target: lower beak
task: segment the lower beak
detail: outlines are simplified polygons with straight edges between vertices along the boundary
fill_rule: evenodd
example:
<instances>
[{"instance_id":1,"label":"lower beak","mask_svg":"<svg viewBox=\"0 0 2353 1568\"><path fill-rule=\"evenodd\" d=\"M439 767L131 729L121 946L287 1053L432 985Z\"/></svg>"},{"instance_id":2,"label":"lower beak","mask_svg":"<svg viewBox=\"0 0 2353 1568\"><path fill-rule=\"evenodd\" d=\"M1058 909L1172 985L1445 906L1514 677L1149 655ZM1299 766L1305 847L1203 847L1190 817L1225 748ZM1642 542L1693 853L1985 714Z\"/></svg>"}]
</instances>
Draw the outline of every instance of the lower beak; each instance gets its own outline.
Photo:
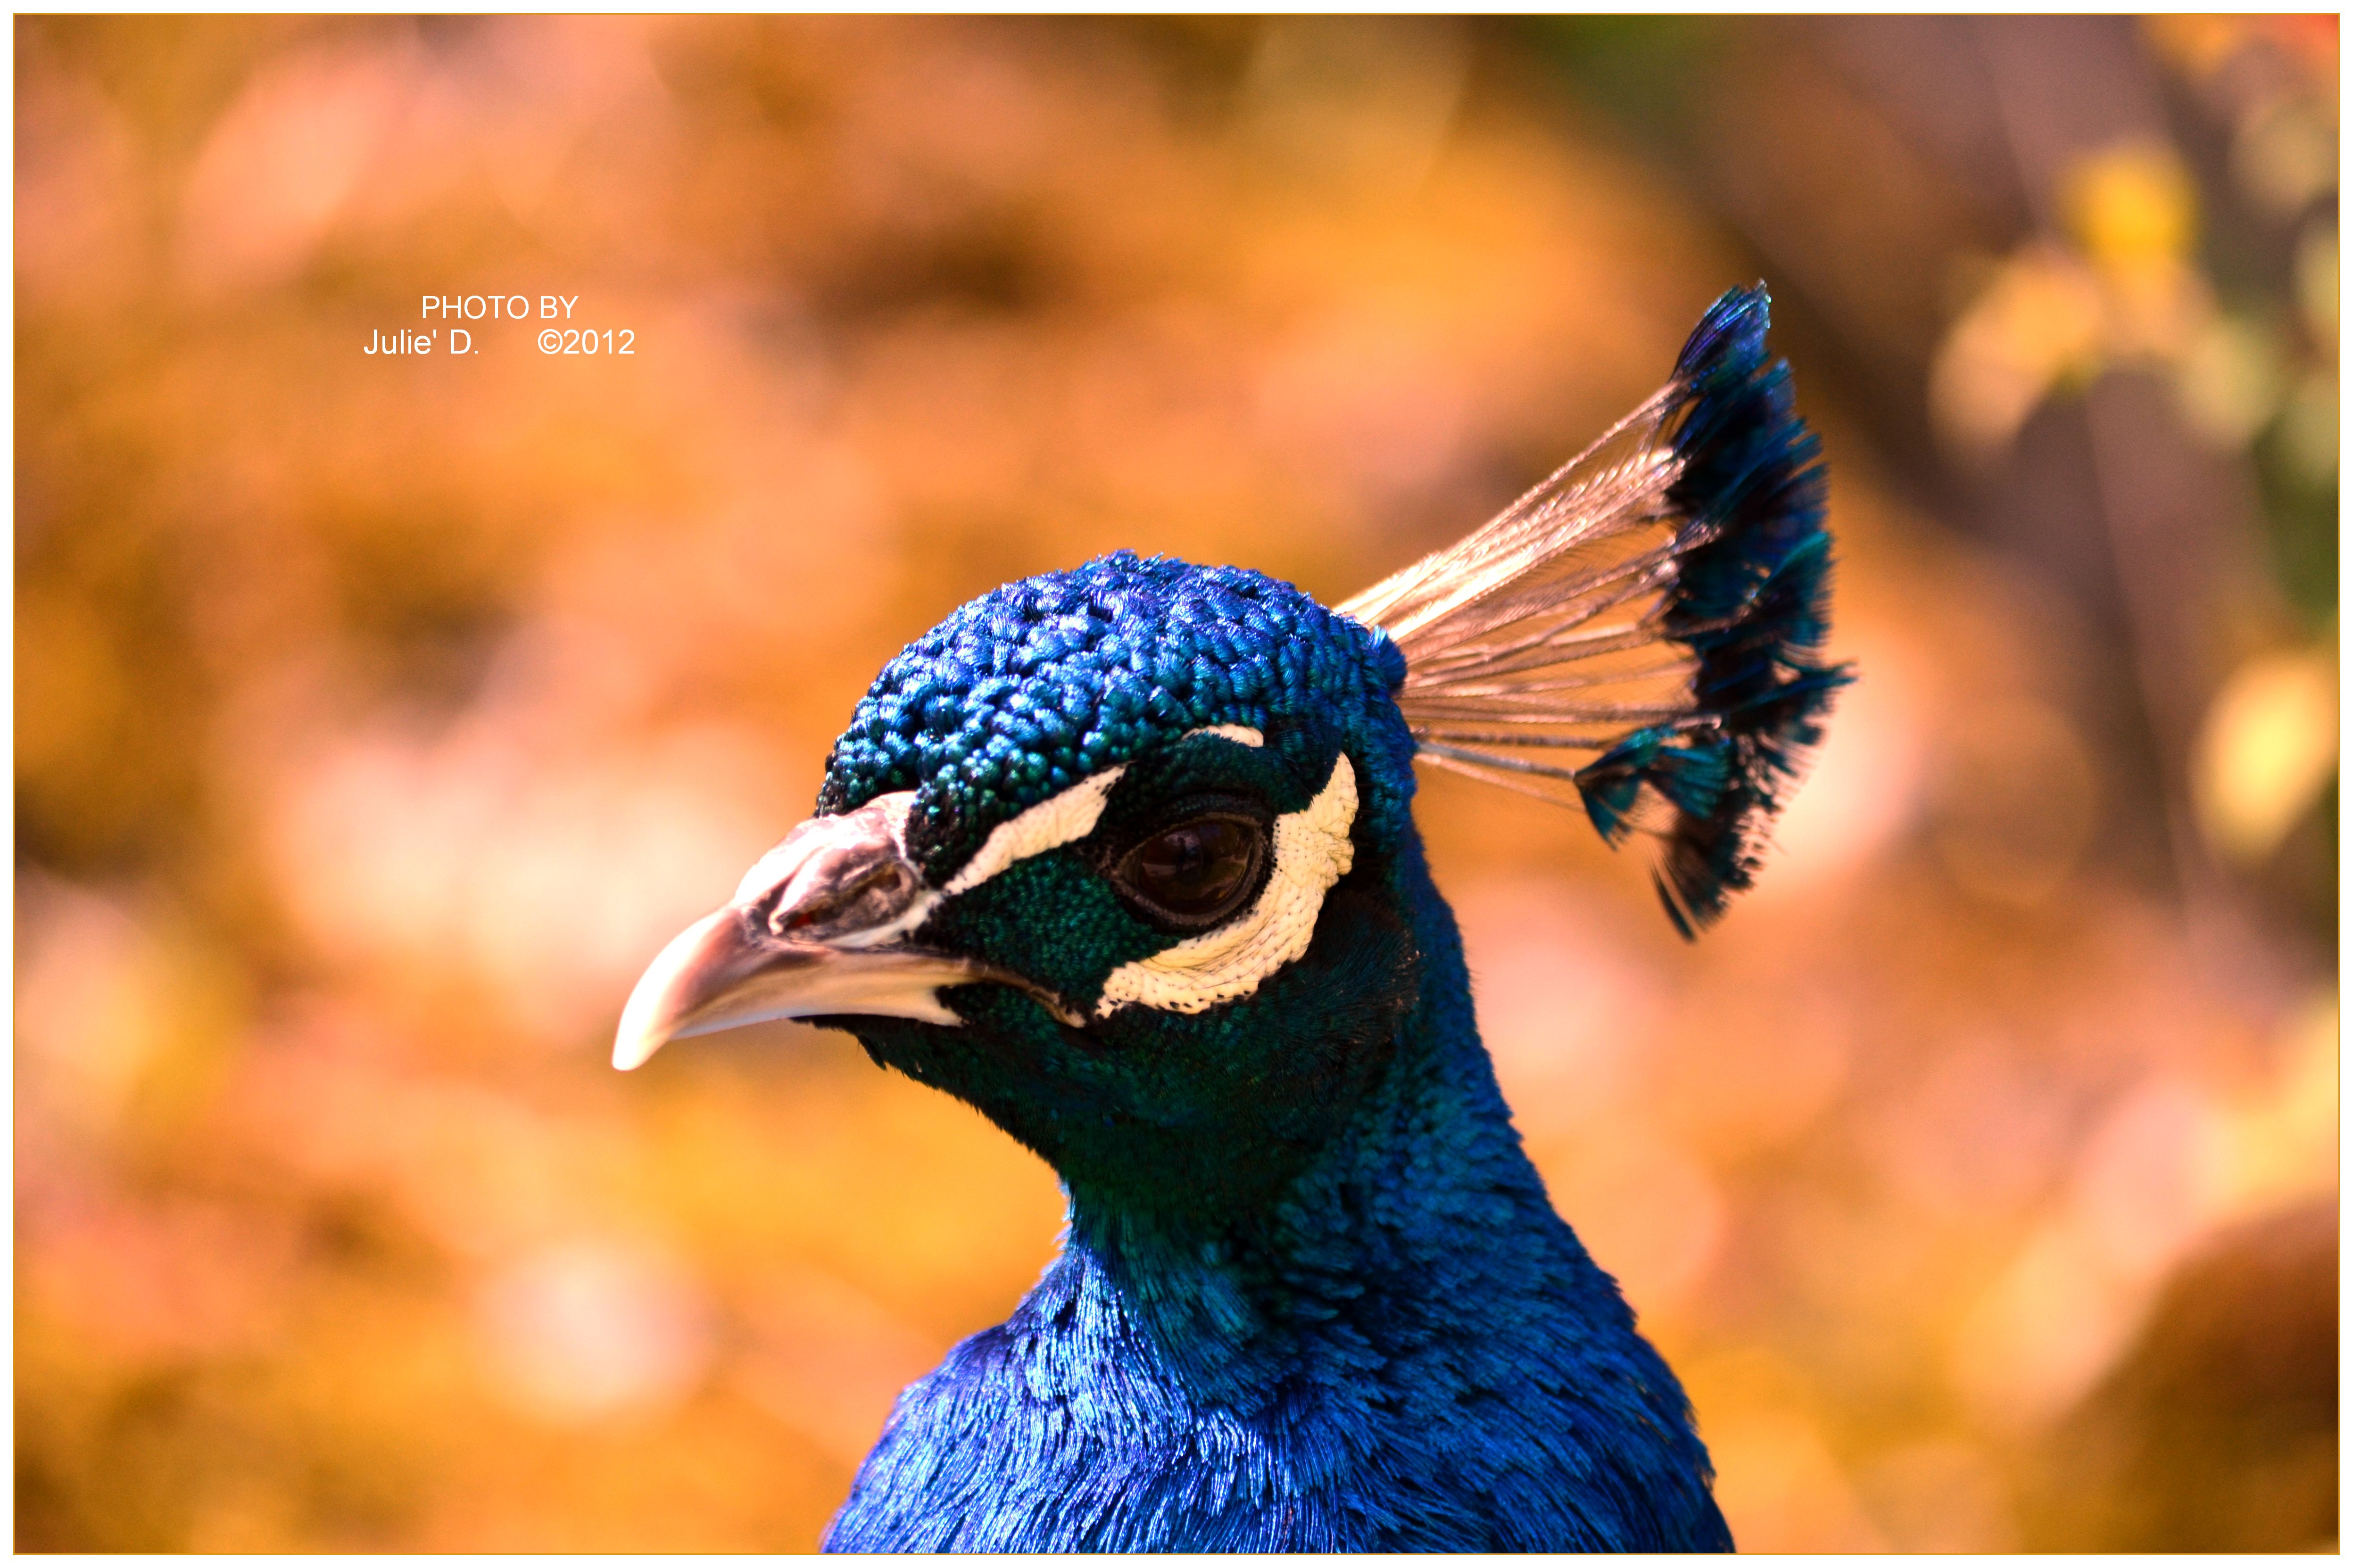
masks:
<instances>
[{"instance_id":1,"label":"lower beak","mask_svg":"<svg viewBox=\"0 0 2353 1568\"><path fill-rule=\"evenodd\" d=\"M765 1021L848 1015L905 1018L952 1026L963 1021L937 999L938 987L997 978L992 971L970 961L900 947L840 948L821 943L778 941L759 929L744 907L732 905L695 922L665 947L638 983L624 1010L616 1037L613 1063L624 1071L640 1065L669 1041Z\"/></svg>"}]
</instances>

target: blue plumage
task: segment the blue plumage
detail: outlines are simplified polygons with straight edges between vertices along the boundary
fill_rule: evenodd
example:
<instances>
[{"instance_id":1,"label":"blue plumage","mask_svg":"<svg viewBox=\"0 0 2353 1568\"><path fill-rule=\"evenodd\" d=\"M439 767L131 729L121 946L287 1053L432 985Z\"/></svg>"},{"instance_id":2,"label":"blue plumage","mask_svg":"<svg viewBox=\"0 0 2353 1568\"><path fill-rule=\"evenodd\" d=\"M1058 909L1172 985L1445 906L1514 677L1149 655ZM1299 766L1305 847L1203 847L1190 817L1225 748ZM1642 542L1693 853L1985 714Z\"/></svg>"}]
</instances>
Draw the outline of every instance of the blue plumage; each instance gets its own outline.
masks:
<instances>
[{"instance_id":1,"label":"blue plumage","mask_svg":"<svg viewBox=\"0 0 2353 1568\"><path fill-rule=\"evenodd\" d=\"M1009 584L962 607L887 664L836 743L818 802L820 813L849 809L892 790L918 790L916 845L927 873L944 878L990 827L1095 773L1189 730L1232 723L1288 732L1327 731L1372 707L1403 675L1402 660L1379 634L1333 614L1293 586L1240 567L1202 567L1122 552L1075 569ZM1363 736L1404 777L1413 744L1401 731Z\"/></svg>"},{"instance_id":2,"label":"blue plumage","mask_svg":"<svg viewBox=\"0 0 2353 1568\"><path fill-rule=\"evenodd\" d=\"M1233 722L1263 731L1272 804L1295 808L1345 750L1363 778L1356 868L1333 890L1308 953L1225 1014L1116 1016L1095 1027L1102 1058L1062 1050L1060 1029L1022 997L981 988L957 1005L991 1043L986 1058L929 1026L860 1020L850 1025L878 1058L971 1100L1057 1163L1073 1207L1064 1254L1011 1321L969 1342L903 1397L827 1542L832 1549L1698 1549L1729 1545L1679 1386L1546 1196L1521 1149L1477 1037L1458 935L1428 875L1409 817L1412 744L1388 694L1401 672L1388 641L1258 574L1121 555L1001 589L960 611L887 668L837 750L822 801L839 810L922 781L918 851L930 879L944 883L988 828L1083 776L1199 729ZM1020 962L1084 1005L1103 964L1094 930L1067 936L976 905L946 915L957 948ZM1005 879L981 890L1025 910L1039 889ZM1148 1055L1179 1069L1174 1084L1122 1058ZM1101 915L1064 889L1063 919Z\"/></svg>"},{"instance_id":3,"label":"blue plumage","mask_svg":"<svg viewBox=\"0 0 2353 1568\"><path fill-rule=\"evenodd\" d=\"M1751 885L1758 857L1757 834L1820 734L1820 720L1835 689L1852 680L1851 672L1816 662L1826 633L1830 539L1823 528L1826 484L1817 439L1796 416L1788 366L1766 358L1767 302L1762 289L1727 293L1702 320L1678 360L1677 381L1689 388L1690 405L1672 444L1684 467L1669 497L1685 518L1684 533L1704 541L1680 558L1677 587L1662 605L1662 628L1698 656L1694 690L1701 708L1719 720L1707 742L1720 754L1707 771L1725 779L1716 794L1685 804L1668 840L1658 879L1662 903L1684 936L1721 914L1728 896Z\"/></svg>"},{"instance_id":4,"label":"blue plumage","mask_svg":"<svg viewBox=\"0 0 2353 1568\"><path fill-rule=\"evenodd\" d=\"M840 1550L1718 1550L1731 1547L1684 1395L1607 1276L1554 1212L1514 1130L1478 1035L1459 934L1431 880L1410 813L1417 759L1566 782L1609 838L1648 825L1665 840L1661 892L1686 933L1752 877L1757 840L1844 672L1818 666L1828 558L1820 468L1779 367L1764 362L1762 292L1725 296L1701 324L1624 463L1558 476L1484 531L1335 611L1259 573L1120 554L1001 588L960 609L887 666L834 749L815 817L755 866L733 904L690 929L654 963L625 1016L615 1060L632 1067L665 1039L771 1016L812 1016L850 1030L878 1062L965 1099L1055 1165L1071 1199L1064 1251L1008 1321L967 1341L901 1398L826 1541ZM1512 760L1495 745L1592 750L1581 769ZM1561 665L1599 659L1615 674L1561 679Z\"/></svg>"}]
</instances>

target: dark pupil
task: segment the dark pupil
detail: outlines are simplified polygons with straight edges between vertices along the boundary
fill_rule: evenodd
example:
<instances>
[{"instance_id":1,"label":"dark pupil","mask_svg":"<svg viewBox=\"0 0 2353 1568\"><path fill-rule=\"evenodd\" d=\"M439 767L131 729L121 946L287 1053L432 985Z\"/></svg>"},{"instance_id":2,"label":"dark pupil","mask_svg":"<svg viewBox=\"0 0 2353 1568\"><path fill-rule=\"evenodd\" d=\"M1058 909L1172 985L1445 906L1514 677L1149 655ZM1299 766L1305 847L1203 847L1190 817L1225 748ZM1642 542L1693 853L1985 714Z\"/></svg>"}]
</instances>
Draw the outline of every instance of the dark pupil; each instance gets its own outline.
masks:
<instances>
[{"instance_id":1,"label":"dark pupil","mask_svg":"<svg viewBox=\"0 0 2353 1568\"><path fill-rule=\"evenodd\" d=\"M1237 890L1251 871L1252 842L1249 830L1241 823L1212 819L1187 824L1160 834L1139 847L1132 863L1141 889L1172 913L1185 915L1208 914Z\"/></svg>"}]
</instances>

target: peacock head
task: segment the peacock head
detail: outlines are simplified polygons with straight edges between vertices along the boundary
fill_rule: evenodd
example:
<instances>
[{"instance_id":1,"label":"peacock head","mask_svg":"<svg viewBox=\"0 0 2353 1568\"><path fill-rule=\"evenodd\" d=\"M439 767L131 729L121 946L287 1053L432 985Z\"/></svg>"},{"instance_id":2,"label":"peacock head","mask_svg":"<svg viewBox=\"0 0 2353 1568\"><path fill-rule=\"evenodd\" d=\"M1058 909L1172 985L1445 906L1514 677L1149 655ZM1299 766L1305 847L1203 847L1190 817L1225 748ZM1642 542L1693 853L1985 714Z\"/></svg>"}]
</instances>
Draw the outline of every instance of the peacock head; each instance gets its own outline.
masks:
<instances>
[{"instance_id":1,"label":"peacock head","mask_svg":"<svg viewBox=\"0 0 2353 1568\"><path fill-rule=\"evenodd\" d=\"M1272 1184L1328 1137L1379 1071L1417 990L1416 947L1399 854L1412 841L1413 741L1395 700L1405 660L1388 637L1257 572L1121 554L1005 586L962 607L886 666L834 747L816 815L754 865L730 904L673 942L633 996L615 1058L632 1067L665 1040L779 1017L814 1017L849 1029L878 1061L965 1099L1053 1163L1071 1182L1229 1203Z\"/></svg>"},{"instance_id":2,"label":"peacock head","mask_svg":"<svg viewBox=\"0 0 2353 1568\"><path fill-rule=\"evenodd\" d=\"M1273 1192L1346 1121L1398 1049L1441 928L1409 813L1417 763L1579 805L1608 840L1648 830L1662 846L1655 880L1670 918L1689 936L1751 879L1769 822L1847 671L1820 663L1830 558L1816 443L1794 412L1786 367L1766 356L1763 290L1727 293L1693 332L1669 384L1599 441L1483 528L1333 609L1259 573L1121 554L1006 586L961 608L885 668L833 750L817 812L752 868L730 904L684 931L655 961L625 1009L614 1059L633 1068L668 1040L773 1018L815 1018L849 1028L879 1061L965 1099L1050 1160L1075 1189L1125 1190L1136 1203L1228 1205Z\"/></svg>"}]
</instances>

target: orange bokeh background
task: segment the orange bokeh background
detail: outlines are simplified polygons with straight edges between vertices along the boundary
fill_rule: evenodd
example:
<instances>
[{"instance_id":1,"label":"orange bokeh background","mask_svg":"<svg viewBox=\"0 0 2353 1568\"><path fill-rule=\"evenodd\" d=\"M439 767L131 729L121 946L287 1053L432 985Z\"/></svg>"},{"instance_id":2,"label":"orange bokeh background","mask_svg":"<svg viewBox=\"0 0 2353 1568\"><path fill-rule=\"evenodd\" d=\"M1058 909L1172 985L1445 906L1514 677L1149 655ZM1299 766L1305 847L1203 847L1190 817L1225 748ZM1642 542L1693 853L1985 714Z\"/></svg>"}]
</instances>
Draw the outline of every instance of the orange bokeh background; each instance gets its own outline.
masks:
<instances>
[{"instance_id":1,"label":"orange bokeh background","mask_svg":"<svg viewBox=\"0 0 2353 1568\"><path fill-rule=\"evenodd\" d=\"M969 595L1121 546L1261 568L1334 602L1480 521L1651 389L1707 301L1761 273L1833 473L1836 654L1861 668L1758 889L1695 946L1673 937L1641 874L1568 814L1439 774L1419 815L1465 935L1498 1071L1552 1193L1687 1383L1736 1538L1751 1550L2303 1547L2336 1537L2336 38L2333 21L1637 22L437 19L20 18L16 37L16 1544L25 1550L773 1550L813 1547L898 1387L1009 1309L1053 1250L1060 1205L1051 1173L965 1108L872 1068L845 1036L782 1026L676 1047L628 1078L606 1066L612 1023L638 968L809 807L829 742L883 660ZM543 296L635 353L541 353ZM453 320L439 300L523 296L530 320ZM438 334L428 355L364 353L404 331Z\"/></svg>"}]
</instances>

